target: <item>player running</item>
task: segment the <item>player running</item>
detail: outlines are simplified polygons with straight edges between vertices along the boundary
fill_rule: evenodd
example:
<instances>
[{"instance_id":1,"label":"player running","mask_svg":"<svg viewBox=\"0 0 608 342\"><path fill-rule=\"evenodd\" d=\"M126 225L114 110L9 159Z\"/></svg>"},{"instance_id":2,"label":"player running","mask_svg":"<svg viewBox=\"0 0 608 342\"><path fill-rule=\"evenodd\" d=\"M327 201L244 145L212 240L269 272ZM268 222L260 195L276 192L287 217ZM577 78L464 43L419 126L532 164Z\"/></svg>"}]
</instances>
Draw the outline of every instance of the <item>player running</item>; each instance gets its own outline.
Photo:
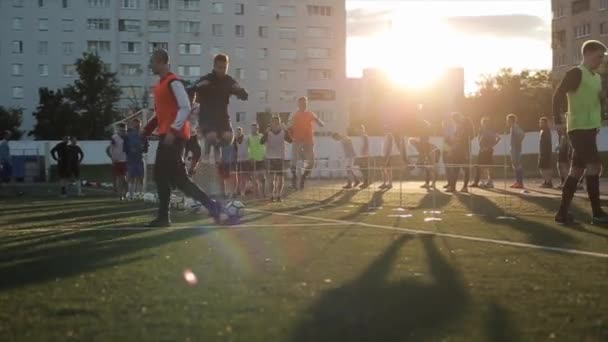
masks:
<instances>
[{"instance_id":1,"label":"player running","mask_svg":"<svg viewBox=\"0 0 608 342\"><path fill-rule=\"evenodd\" d=\"M608 216L601 207L599 185L599 177L602 167L601 161L597 146L597 132L601 126L603 118L601 101L602 91L602 82L597 70L601 65L607 50L604 44L595 40L588 40L581 47L583 58L582 63L568 71L556 90L553 97L553 112L555 124L560 132L567 132L572 148L572 159L570 171L562 190L562 198L560 207L555 217L555 221L562 224L570 224L574 222L574 218L569 212L570 205L577 187L577 182L585 175L588 195L592 209L592 224L608 224ZM565 125L562 120L563 107L567 102L567 121Z\"/></svg>"},{"instance_id":2,"label":"player running","mask_svg":"<svg viewBox=\"0 0 608 342\"><path fill-rule=\"evenodd\" d=\"M169 70L169 56L166 50L159 49L153 52L150 61L150 65L153 72L161 77L158 83L154 88L154 103L156 110L156 116L146 127L146 133L150 134L157 128L160 136L154 168L154 175L159 198L159 206L157 218L150 223L149 227L167 227L171 225L169 210L171 189L175 186L187 196L201 203L208 209L211 216L219 223L221 206L213 200L189 178L184 161L184 150L186 143L190 138L190 125L188 118L190 111L190 102L185 88L176 75Z\"/></svg>"},{"instance_id":3,"label":"player running","mask_svg":"<svg viewBox=\"0 0 608 342\"><path fill-rule=\"evenodd\" d=\"M313 123L317 123L320 127L324 127L325 123L313 112L308 109L308 97L300 97L298 100L298 109L291 117L289 128L293 140L292 147L292 159L291 163L292 185L292 189L303 189L307 178L310 176L315 163L314 142L314 130ZM301 159L304 163L304 171L301 175L298 184L298 163Z\"/></svg>"}]
</instances>

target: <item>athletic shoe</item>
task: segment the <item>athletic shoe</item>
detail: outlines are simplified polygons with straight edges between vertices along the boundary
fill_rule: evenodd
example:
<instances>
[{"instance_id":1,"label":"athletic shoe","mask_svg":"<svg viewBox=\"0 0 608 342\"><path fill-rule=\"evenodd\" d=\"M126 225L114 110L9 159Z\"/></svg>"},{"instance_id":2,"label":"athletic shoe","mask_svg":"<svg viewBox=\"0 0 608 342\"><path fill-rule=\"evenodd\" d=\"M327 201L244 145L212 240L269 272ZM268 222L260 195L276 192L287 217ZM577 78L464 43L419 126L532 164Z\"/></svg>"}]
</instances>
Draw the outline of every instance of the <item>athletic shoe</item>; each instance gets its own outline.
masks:
<instances>
[{"instance_id":1,"label":"athletic shoe","mask_svg":"<svg viewBox=\"0 0 608 342\"><path fill-rule=\"evenodd\" d=\"M480 184L480 188L489 189L490 189L494 188L494 186L493 182L488 182L484 184L482 184L484 183Z\"/></svg>"},{"instance_id":2,"label":"athletic shoe","mask_svg":"<svg viewBox=\"0 0 608 342\"><path fill-rule=\"evenodd\" d=\"M461 188L460 192L463 193L469 193L468 187L466 186L465 186Z\"/></svg>"},{"instance_id":3,"label":"athletic shoe","mask_svg":"<svg viewBox=\"0 0 608 342\"><path fill-rule=\"evenodd\" d=\"M517 182L513 184L509 187L511 188L516 189L523 189L524 187L522 183Z\"/></svg>"},{"instance_id":4,"label":"athletic shoe","mask_svg":"<svg viewBox=\"0 0 608 342\"><path fill-rule=\"evenodd\" d=\"M476 187L480 187L479 183L474 183L470 185L469 186L469 187L476 188Z\"/></svg>"},{"instance_id":5,"label":"athletic shoe","mask_svg":"<svg viewBox=\"0 0 608 342\"><path fill-rule=\"evenodd\" d=\"M276 202L283 202L282 198L280 196L276 198Z\"/></svg>"},{"instance_id":6,"label":"athletic shoe","mask_svg":"<svg viewBox=\"0 0 608 342\"><path fill-rule=\"evenodd\" d=\"M581 191L585 190L585 187L581 184L580 184L577 186L577 190Z\"/></svg>"},{"instance_id":7,"label":"athletic shoe","mask_svg":"<svg viewBox=\"0 0 608 342\"><path fill-rule=\"evenodd\" d=\"M555 186L555 189L560 190L564 189L563 188L563 184L558 184L560 185Z\"/></svg>"},{"instance_id":8,"label":"athletic shoe","mask_svg":"<svg viewBox=\"0 0 608 342\"><path fill-rule=\"evenodd\" d=\"M543 188L553 188L553 185L550 183L543 183L538 187Z\"/></svg>"},{"instance_id":9,"label":"athletic shoe","mask_svg":"<svg viewBox=\"0 0 608 342\"><path fill-rule=\"evenodd\" d=\"M392 184L388 184L385 188L387 190L394 188L393 187L393 185Z\"/></svg>"},{"instance_id":10,"label":"athletic shoe","mask_svg":"<svg viewBox=\"0 0 608 342\"><path fill-rule=\"evenodd\" d=\"M358 180L355 180L355 182L353 186L355 188L359 186L359 184L360 184L362 183Z\"/></svg>"},{"instance_id":11,"label":"athletic shoe","mask_svg":"<svg viewBox=\"0 0 608 342\"><path fill-rule=\"evenodd\" d=\"M592 224L597 225L608 225L608 216L607 214L603 214L605 215L593 217L592 220Z\"/></svg>"},{"instance_id":12,"label":"athletic shoe","mask_svg":"<svg viewBox=\"0 0 608 342\"><path fill-rule=\"evenodd\" d=\"M209 210L209 214L214 220L217 225L221 222L221 218L222 206L218 201L212 200L210 206Z\"/></svg>"},{"instance_id":13,"label":"athletic shoe","mask_svg":"<svg viewBox=\"0 0 608 342\"><path fill-rule=\"evenodd\" d=\"M444 191L447 193L452 193L456 192L455 189L456 188L451 187L447 187Z\"/></svg>"},{"instance_id":14,"label":"athletic shoe","mask_svg":"<svg viewBox=\"0 0 608 342\"><path fill-rule=\"evenodd\" d=\"M367 182L365 182L358 187L361 189L366 189L371 185Z\"/></svg>"},{"instance_id":15,"label":"athletic shoe","mask_svg":"<svg viewBox=\"0 0 608 342\"><path fill-rule=\"evenodd\" d=\"M428 183L426 183L422 185L421 184L420 188L424 188L428 189L430 187Z\"/></svg>"},{"instance_id":16,"label":"athletic shoe","mask_svg":"<svg viewBox=\"0 0 608 342\"><path fill-rule=\"evenodd\" d=\"M157 218L149 223L148 223L147 227L154 228L166 228L171 226L171 222L170 219L166 218Z\"/></svg>"},{"instance_id":17,"label":"athletic shoe","mask_svg":"<svg viewBox=\"0 0 608 342\"><path fill-rule=\"evenodd\" d=\"M275 198L276 197L272 196L271 195L270 202L275 202Z\"/></svg>"},{"instance_id":18,"label":"athletic shoe","mask_svg":"<svg viewBox=\"0 0 608 342\"><path fill-rule=\"evenodd\" d=\"M385 183L384 183L377 188L382 189L388 188L386 187L389 186Z\"/></svg>"},{"instance_id":19,"label":"athletic shoe","mask_svg":"<svg viewBox=\"0 0 608 342\"><path fill-rule=\"evenodd\" d=\"M560 212L558 212L555 217L555 222L556 222L563 225L569 225L574 223L574 216L569 213L564 214Z\"/></svg>"},{"instance_id":20,"label":"athletic shoe","mask_svg":"<svg viewBox=\"0 0 608 342\"><path fill-rule=\"evenodd\" d=\"M449 187L449 186L450 185L446 184L441 188L446 189L450 188Z\"/></svg>"},{"instance_id":21,"label":"athletic shoe","mask_svg":"<svg viewBox=\"0 0 608 342\"><path fill-rule=\"evenodd\" d=\"M303 175L300 180L299 189L302 190L304 189L304 187L306 179Z\"/></svg>"},{"instance_id":22,"label":"athletic shoe","mask_svg":"<svg viewBox=\"0 0 608 342\"><path fill-rule=\"evenodd\" d=\"M348 184L344 186L343 185L342 189L351 189L354 187L350 184Z\"/></svg>"}]
</instances>

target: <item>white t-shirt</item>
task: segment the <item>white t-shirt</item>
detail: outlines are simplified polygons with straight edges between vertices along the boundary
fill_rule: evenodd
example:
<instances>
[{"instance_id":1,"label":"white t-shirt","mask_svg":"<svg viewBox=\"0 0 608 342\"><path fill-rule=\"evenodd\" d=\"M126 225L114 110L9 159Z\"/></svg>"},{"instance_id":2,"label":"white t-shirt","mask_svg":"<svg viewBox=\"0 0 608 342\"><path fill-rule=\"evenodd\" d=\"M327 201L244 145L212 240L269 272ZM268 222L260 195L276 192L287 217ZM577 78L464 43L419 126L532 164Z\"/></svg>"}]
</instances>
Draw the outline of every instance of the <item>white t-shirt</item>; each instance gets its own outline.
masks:
<instances>
[{"instance_id":1,"label":"white t-shirt","mask_svg":"<svg viewBox=\"0 0 608 342\"><path fill-rule=\"evenodd\" d=\"M271 130L266 133L267 138L265 143L266 147L266 159L279 159L284 160L286 152L286 136L287 132L282 128L277 134Z\"/></svg>"},{"instance_id":2,"label":"white t-shirt","mask_svg":"<svg viewBox=\"0 0 608 342\"><path fill-rule=\"evenodd\" d=\"M249 152L248 148L249 144L249 137L244 135L240 143L239 144L238 139L234 139L237 147L237 161L241 162L243 161L247 161L250 159L249 156Z\"/></svg>"},{"instance_id":3,"label":"white t-shirt","mask_svg":"<svg viewBox=\"0 0 608 342\"><path fill-rule=\"evenodd\" d=\"M125 162L127 161L127 157L125 152L124 151L124 138L117 134L114 134L111 139L110 153L112 158L112 161L116 163L117 162Z\"/></svg>"}]
</instances>

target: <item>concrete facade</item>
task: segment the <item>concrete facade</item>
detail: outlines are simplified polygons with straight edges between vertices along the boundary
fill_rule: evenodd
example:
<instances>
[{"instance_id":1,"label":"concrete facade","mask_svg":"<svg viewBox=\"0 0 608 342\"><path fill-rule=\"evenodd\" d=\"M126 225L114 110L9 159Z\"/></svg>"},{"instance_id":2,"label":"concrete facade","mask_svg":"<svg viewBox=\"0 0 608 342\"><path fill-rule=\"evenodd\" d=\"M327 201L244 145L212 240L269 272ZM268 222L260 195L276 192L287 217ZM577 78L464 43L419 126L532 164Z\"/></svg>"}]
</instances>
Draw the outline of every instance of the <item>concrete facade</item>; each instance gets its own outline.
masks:
<instances>
[{"instance_id":1,"label":"concrete facade","mask_svg":"<svg viewBox=\"0 0 608 342\"><path fill-rule=\"evenodd\" d=\"M72 63L86 51L95 51L119 78L124 95L119 107L127 111L130 101L149 98L151 86L158 80L148 70L149 51L156 47L167 48L171 56L172 70L188 80L194 80L211 70L213 54L226 53L231 57L230 73L249 91L250 97L246 103L233 99L230 108L235 126L249 126L261 112L291 112L296 108L295 97L309 96L312 108L328 123L323 131L344 131L349 123L345 101L345 66L346 20L345 0L70 0L0 0L0 16L2 35L0 39L0 63L6 79L0 86L0 105L24 108L23 129L30 130L35 123L31 114L38 104L38 87L58 88L72 82L76 74Z\"/></svg>"}]
</instances>

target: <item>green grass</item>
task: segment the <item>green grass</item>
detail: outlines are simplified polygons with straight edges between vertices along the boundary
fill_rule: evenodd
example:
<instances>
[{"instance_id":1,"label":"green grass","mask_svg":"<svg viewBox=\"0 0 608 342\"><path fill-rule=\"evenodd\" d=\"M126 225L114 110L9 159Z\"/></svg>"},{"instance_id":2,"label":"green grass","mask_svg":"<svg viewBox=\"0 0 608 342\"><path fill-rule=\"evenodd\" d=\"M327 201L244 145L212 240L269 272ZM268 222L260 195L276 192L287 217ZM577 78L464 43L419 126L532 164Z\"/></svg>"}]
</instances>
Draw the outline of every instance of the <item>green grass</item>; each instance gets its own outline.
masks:
<instances>
[{"instance_id":1,"label":"green grass","mask_svg":"<svg viewBox=\"0 0 608 342\"><path fill-rule=\"evenodd\" d=\"M412 191L401 197L398 192L342 192L325 186L293 194L282 204L249 202L247 207L261 211L248 213L240 227L215 226L199 214L175 213L175 228L152 230L136 229L152 218L154 208L142 203L121 203L100 192L89 192L85 198L57 199L55 188L24 188L25 197L10 198L7 188L0 193L0 341L544 341L606 341L608 337L608 259L445 237L453 234L608 254L608 230L583 224L571 229L554 225L551 215L559 199L484 192L471 196ZM424 211L434 207L442 211L442 222L426 223ZM588 219L586 200L577 198L574 211L583 222ZM199 279L193 287L184 282L183 271L190 268ZM407 207L412 218L391 217L399 206ZM499 221L495 217L505 213L517 216L517 221ZM436 234L406 234L401 229L416 229ZM383 208L369 211L370 204ZM485 215L465 216L472 212Z\"/></svg>"}]
</instances>

